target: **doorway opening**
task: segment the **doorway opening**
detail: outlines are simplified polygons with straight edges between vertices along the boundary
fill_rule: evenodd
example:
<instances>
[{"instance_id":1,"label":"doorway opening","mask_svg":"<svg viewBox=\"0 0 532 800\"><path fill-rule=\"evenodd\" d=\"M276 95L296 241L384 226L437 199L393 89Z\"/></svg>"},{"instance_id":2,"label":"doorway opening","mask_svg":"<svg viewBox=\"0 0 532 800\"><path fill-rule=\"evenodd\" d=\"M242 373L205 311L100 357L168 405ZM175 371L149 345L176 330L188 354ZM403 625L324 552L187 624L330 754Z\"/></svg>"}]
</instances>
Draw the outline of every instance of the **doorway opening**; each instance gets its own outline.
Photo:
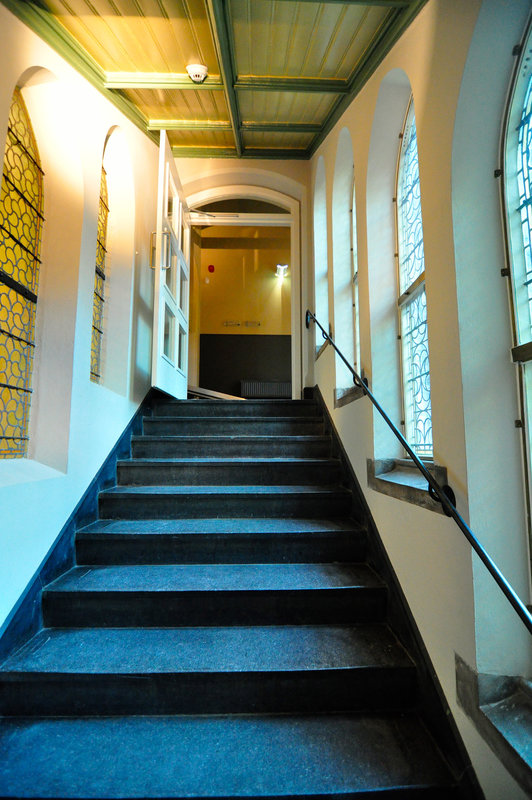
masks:
<instances>
[{"instance_id":1,"label":"doorway opening","mask_svg":"<svg viewBox=\"0 0 532 800\"><path fill-rule=\"evenodd\" d=\"M192 229L191 246L189 384L208 390L244 398L298 397L300 392L298 347L294 348L294 283L299 286L299 264L294 265L293 216L290 210L265 200L244 198L240 196L193 204L190 200Z\"/></svg>"}]
</instances>

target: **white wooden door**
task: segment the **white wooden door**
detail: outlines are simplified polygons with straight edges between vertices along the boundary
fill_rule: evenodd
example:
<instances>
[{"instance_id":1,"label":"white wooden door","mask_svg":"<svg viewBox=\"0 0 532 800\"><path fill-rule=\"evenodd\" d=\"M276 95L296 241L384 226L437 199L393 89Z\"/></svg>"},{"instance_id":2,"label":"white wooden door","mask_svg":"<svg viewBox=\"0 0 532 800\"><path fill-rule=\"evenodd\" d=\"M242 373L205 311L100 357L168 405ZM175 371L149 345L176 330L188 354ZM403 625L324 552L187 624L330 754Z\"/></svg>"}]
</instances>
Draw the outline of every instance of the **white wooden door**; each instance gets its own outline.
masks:
<instances>
[{"instance_id":1,"label":"white wooden door","mask_svg":"<svg viewBox=\"0 0 532 800\"><path fill-rule=\"evenodd\" d=\"M152 266L154 270L154 310L152 364L152 385L174 397L182 399L187 397L189 280L190 227L188 212L169 142L165 131L161 131L160 145L157 223L154 253L152 249Z\"/></svg>"}]
</instances>

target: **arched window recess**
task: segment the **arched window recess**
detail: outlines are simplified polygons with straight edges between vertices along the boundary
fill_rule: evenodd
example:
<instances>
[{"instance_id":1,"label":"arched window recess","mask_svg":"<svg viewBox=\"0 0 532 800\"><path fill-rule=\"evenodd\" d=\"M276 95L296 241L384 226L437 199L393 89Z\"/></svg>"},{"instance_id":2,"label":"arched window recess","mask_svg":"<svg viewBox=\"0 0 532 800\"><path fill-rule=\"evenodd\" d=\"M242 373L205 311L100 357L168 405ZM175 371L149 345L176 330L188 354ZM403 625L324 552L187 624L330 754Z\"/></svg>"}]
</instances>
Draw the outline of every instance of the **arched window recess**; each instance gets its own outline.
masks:
<instances>
[{"instance_id":1,"label":"arched window recess","mask_svg":"<svg viewBox=\"0 0 532 800\"><path fill-rule=\"evenodd\" d=\"M433 452L429 359L425 281L425 268L420 190L420 181L414 104L411 96L401 134L397 169L396 196L398 291L398 321L402 380L403 424L406 439L419 457L432 459Z\"/></svg>"},{"instance_id":2,"label":"arched window recess","mask_svg":"<svg viewBox=\"0 0 532 800\"><path fill-rule=\"evenodd\" d=\"M43 173L36 141L27 109L20 90L16 88L11 104L4 158L0 200L0 457L24 457L27 452L30 405L32 390L32 373L35 342L35 323L40 261L41 236L43 221Z\"/></svg>"}]
</instances>

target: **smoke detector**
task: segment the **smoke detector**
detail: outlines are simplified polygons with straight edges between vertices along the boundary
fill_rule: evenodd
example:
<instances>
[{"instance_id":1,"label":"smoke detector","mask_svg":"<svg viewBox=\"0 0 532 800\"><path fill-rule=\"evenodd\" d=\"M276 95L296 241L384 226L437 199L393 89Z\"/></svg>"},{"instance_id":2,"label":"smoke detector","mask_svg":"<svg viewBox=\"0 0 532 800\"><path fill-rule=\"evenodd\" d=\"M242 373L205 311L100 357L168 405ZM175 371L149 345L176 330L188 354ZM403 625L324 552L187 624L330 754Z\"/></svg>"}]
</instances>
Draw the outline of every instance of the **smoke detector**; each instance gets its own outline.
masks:
<instances>
[{"instance_id":1,"label":"smoke detector","mask_svg":"<svg viewBox=\"0 0 532 800\"><path fill-rule=\"evenodd\" d=\"M208 72L207 66L200 64L190 64L186 66L187 72L192 81L196 83L203 83L207 76Z\"/></svg>"}]
</instances>

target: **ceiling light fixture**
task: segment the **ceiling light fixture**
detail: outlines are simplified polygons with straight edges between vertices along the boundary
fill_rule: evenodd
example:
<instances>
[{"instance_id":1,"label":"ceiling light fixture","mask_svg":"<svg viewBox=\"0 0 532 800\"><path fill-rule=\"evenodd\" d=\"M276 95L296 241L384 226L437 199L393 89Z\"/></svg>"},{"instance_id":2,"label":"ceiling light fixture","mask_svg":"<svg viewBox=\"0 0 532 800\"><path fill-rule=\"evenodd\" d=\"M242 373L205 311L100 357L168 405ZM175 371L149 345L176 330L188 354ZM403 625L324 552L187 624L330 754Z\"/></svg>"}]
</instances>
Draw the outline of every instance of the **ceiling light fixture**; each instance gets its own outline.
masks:
<instances>
[{"instance_id":1,"label":"ceiling light fixture","mask_svg":"<svg viewBox=\"0 0 532 800\"><path fill-rule=\"evenodd\" d=\"M190 64L186 66L187 72L192 81L199 84L204 82L208 74L208 70L207 66L200 64Z\"/></svg>"}]
</instances>

